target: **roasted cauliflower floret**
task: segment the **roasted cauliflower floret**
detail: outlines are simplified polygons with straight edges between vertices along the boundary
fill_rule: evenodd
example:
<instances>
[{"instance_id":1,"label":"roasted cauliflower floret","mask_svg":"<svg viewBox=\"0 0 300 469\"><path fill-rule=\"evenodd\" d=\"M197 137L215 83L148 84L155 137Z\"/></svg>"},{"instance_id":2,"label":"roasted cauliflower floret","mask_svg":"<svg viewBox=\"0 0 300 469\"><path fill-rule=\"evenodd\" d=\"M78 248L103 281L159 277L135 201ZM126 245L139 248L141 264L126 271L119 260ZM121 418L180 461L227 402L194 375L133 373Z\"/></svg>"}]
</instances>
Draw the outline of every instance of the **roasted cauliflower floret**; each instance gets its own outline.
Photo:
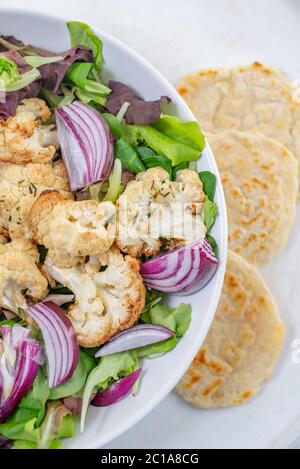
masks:
<instances>
[{"instance_id":1,"label":"roasted cauliflower floret","mask_svg":"<svg viewBox=\"0 0 300 469\"><path fill-rule=\"evenodd\" d=\"M162 247L173 247L203 238L206 232L201 213L205 197L201 180L196 172L188 169L177 172L176 181L171 181L167 172L158 166L138 174L135 180L128 183L124 192L117 201L118 212L117 225L117 244L120 249L134 257L139 257L143 254L149 256L157 254Z\"/></svg>"},{"instance_id":2,"label":"roasted cauliflower floret","mask_svg":"<svg viewBox=\"0 0 300 469\"><path fill-rule=\"evenodd\" d=\"M47 288L48 284L47 279L43 276L38 267L39 258L39 254L37 249L30 240L16 239L4 245L0 245L0 306L7 310L11 311L18 314L18 308L25 310L27 305L26 296L35 302L40 300L47 296L48 290Z\"/></svg>"},{"instance_id":3,"label":"roasted cauliflower floret","mask_svg":"<svg viewBox=\"0 0 300 469\"><path fill-rule=\"evenodd\" d=\"M57 133L53 125L43 125L42 122L45 122L50 116L50 111L46 104L42 99L35 98L25 99L17 108L16 115L5 121L0 121L0 161L19 164L32 163L46 163L52 160L58 147L58 140Z\"/></svg>"},{"instance_id":4,"label":"roasted cauliflower floret","mask_svg":"<svg viewBox=\"0 0 300 469\"><path fill-rule=\"evenodd\" d=\"M95 258L90 258L88 262L79 264L75 267L64 269L55 266L48 254L45 262L45 266L50 276L71 290L75 295L76 301L69 309L67 314L75 329L79 344L85 347L94 347L105 343L114 334L130 327L137 322L145 303L145 288L139 272L139 264L137 260L129 256L124 257L114 245L108 252Z\"/></svg>"},{"instance_id":5,"label":"roasted cauliflower floret","mask_svg":"<svg viewBox=\"0 0 300 469\"><path fill-rule=\"evenodd\" d=\"M115 206L110 202L99 203L94 200L74 201L65 200L63 195L56 191L49 191L41 194L34 204L30 212L30 218L34 234L34 238L38 243L43 245L48 249L49 255L56 266L66 268L75 266L80 259L89 256L96 256L104 252L109 250L115 239L115 226L113 220L115 213Z\"/></svg>"},{"instance_id":6,"label":"roasted cauliflower floret","mask_svg":"<svg viewBox=\"0 0 300 469\"><path fill-rule=\"evenodd\" d=\"M62 161L58 161L53 163L18 165L0 162L0 234L14 238L24 237L28 239L32 237L29 220L29 213L33 204L42 192L48 189L55 189L61 191L65 198L74 198L69 189L67 173L64 165Z\"/></svg>"}]
</instances>

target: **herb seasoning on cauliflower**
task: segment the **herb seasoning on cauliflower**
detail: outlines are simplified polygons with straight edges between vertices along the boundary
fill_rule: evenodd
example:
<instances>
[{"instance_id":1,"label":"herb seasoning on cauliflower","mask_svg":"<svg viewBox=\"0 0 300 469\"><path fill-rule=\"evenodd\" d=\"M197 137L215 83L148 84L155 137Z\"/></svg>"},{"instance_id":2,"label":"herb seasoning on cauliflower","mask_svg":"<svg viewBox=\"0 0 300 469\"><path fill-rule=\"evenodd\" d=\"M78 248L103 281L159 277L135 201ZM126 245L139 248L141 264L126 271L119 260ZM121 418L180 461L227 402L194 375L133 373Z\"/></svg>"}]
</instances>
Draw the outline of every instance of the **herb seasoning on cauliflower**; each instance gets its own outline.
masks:
<instances>
[{"instance_id":1,"label":"herb seasoning on cauliflower","mask_svg":"<svg viewBox=\"0 0 300 469\"><path fill-rule=\"evenodd\" d=\"M25 310L27 305L26 297L28 297L33 301L38 301L46 297L48 291L47 287L48 283L46 279L40 271L37 265L39 261L39 254L37 249L30 240L17 239L0 246L0 306L17 314L20 308Z\"/></svg>"},{"instance_id":2,"label":"herb seasoning on cauliflower","mask_svg":"<svg viewBox=\"0 0 300 469\"><path fill-rule=\"evenodd\" d=\"M173 247L205 237L206 231L201 215L201 211L205 200L202 183L197 173L189 169L185 169L177 172L176 181L171 181L167 172L162 167L155 167L136 175L136 179L128 183L124 192L117 201L118 210L117 237L117 244L120 249L134 257L139 257L144 254L150 256L157 254L162 247Z\"/></svg>"},{"instance_id":3,"label":"herb seasoning on cauliflower","mask_svg":"<svg viewBox=\"0 0 300 469\"><path fill-rule=\"evenodd\" d=\"M10 118L6 121L0 120L0 161L19 164L32 163L46 163L52 160L58 146L58 140L56 131L52 125L42 125L41 123L49 119L50 115L50 111L46 104L42 99L35 98L26 99L17 107L16 116Z\"/></svg>"},{"instance_id":4,"label":"herb seasoning on cauliflower","mask_svg":"<svg viewBox=\"0 0 300 469\"><path fill-rule=\"evenodd\" d=\"M64 199L64 196L57 191L45 191L38 199L33 206L30 213L30 217L33 228L35 240L40 244L44 245L49 252L49 255L57 267L62 267L66 268L75 266L80 259L88 256L96 256L109 250L115 239L115 226L112 222L115 214L115 206L110 202L99 203L94 200L72 201Z\"/></svg>"},{"instance_id":5,"label":"herb seasoning on cauliflower","mask_svg":"<svg viewBox=\"0 0 300 469\"><path fill-rule=\"evenodd\" d=\"M0 234L14 238L24 237L31 238L32 234L29 224L29 213L32 206L41 193L47 189L55 189L61 191L65 198L74 198L69 189L67 173L64 165L62 161L57 161L53 163L19 165L0 162Z\"/></svg>"},{"instance_id":6,"label":"herb seasoning on cauliflower","mask_svg":"<svg viewBox=\"0 0 300 469\"><path fill-rule=\"evenodd\" d=\"M95 258L91 257L88 262L79 264L74 267L67 269L57 267L48 255L45 262L45 266L50 276L63 285L69 288L74 294L76 299L74 304L70 306L67 314L75 329L79 345L86 347L96 347L108 341L111 336L134 325L138 320L145 304L145 288L139 272L139 264L137 260L129 256L124 256L114 245L109 251Z\"/></svg>"}]
</instances>

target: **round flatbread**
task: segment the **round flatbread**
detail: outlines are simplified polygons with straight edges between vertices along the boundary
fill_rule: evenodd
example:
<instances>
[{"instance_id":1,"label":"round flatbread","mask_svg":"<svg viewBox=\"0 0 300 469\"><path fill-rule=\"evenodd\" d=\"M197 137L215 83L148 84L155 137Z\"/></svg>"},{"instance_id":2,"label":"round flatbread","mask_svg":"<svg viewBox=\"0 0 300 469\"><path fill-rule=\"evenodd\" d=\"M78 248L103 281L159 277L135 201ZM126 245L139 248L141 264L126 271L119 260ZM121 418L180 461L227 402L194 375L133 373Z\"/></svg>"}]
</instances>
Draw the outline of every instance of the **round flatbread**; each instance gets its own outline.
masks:
<instances>
[{"instance_id":1,"label":"round flatbread","mask_svg":"<svg viewBox=\"0 0 300 469\"><path fill-rule=\"evenodd\" d=\"M229 251L226 275L220 301L217 312L207 337L190 367L176 387L177 393L190 403L198 407L208 409L234 406L243 404L258 393L262 384L270 378L282 347L284 336L284 328L272 296L264 281L256 269L240 256Z\"/></svg>"},{"instance_id":2,"label":"round flatbread","mask_svg":"<svg viewBox=\"0 0 300 469\"><path fill-rule=\"evenodd\" d=\"M288 78L276 70L255 62L250 66L228 69L204 70L184 78L177 88L205 130L209 132L216 132L226 129L231 129L251 131L258 131L281 142L293 153L300 163L300 95L299 91Z\"/></svg>"},{"instance_id":3,"label":"round flatbread","mask_svg":"<svg viewBox=\"0 0 300 469\"><path fill-rule=\"evenodd\" d=\"M254 264L266 263L279 253L286 243L294 220L298 187L297 168L297 162L291 153L282 145L276 141L259 134L230 130L214 134L208 134L208 140L212 147L221 176L227 205L229 232L229 248L241 255Z\"/></svg>"}]
</instances>

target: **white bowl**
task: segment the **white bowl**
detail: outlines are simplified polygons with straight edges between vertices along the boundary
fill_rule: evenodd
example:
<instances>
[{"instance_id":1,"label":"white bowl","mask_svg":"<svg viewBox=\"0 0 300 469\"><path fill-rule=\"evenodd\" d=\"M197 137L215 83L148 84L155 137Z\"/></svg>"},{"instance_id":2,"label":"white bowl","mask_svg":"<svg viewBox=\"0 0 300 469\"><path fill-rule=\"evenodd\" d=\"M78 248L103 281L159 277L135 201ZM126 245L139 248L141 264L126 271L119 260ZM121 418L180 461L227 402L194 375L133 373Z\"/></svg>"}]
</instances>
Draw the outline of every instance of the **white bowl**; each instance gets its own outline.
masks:
<instances>
[{"instance_id":1,"label":"white bowl","mask_svg":"<svg viewBox=\"0 0 300 469\"><path fill-rule=\"evenodd\" d=\"M192 320L189 330L175 349L161 358L145 361L143 367L143 377L138 395L134 397L130 397L115 405L104 409L90 408L84 433L64 442L65 448L98 448L115 438L135 424L156 406L173 388L186 370L205 338L214 315L220 295L224 276L227 248L227 221L224 197L215 161L209 146L207 146L199 163L200 170L210 170L218 176L216 198L219 214L212 233L219 245L220 266L212 281L200 292L183 300L190 303L193 309ZM166 94L172 99L173 109L183 120L196 120L193 115L171 84L143 58L123 43L104 32L95 28L94 30L104 42L105 78L112 77L131 86L146 99L154 99ZM34 13L8 9L0 9L0 34L14 35L24 41L55 51L59 51L69 48L69 38L64 19ZM171 305L178 305L183 299L173 296L170 300ZM170 48L170 61L172 52Z\"/></svg>"}]
</instances>

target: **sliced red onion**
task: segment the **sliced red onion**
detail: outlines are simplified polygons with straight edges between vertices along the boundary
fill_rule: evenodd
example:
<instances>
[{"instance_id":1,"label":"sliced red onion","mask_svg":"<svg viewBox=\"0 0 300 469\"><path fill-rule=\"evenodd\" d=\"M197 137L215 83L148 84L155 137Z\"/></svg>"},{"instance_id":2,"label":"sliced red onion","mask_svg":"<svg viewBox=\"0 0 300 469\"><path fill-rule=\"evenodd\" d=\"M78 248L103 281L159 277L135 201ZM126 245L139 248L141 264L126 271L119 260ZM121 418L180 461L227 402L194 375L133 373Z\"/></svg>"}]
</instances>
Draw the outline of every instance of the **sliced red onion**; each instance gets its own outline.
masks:
<instances>
[{"instance_id":1,"label":"sliced red onion","mask_svg":"<svg viewBox=\"0 0 300 469\"><path fill-rule=\"evenodd\" d=\"M202 239L192 244L181 247L172 251L165 253L142 264L140 271L146 286L162 292L175 293L179 295L188 295L193 294L203 289L212 278L216 271L218 266L218 261L213 252L210 245L206 239Z\"/></svg>"},{"instance_id":2,"label":"sliced red onion","mask_svg":"<svg viewBox=\"0 0 300 469\"><path fill-rule=\"evenodd\" d=\"M95 109L79 101L76 101L71 104L56 109L56 120L59 140L62 152L62 156L68 172L71 187L72 191L76 191L96 182L107 179L111 172L114 158L113 151L113 139L106 121Z\"/></svg>"},{"instance_id":3,"label":"sliced red onion","mask_svg":"<svg viewBox=\"0 0 300 469\"><path fill-rule=\"evenodd\" d=\"M174 332L162 326L151 324L139 324L121 332L113 337L103 346L99 350L94 357L101 357L129 350L160 342L166 340L175 335Z\"/></svg>"},{"instance_id":4,"label":"sliced red onion","mask_svg":"<svg viewBox=\"0 0 300 469\"><path fill-rule=\"evenodd\" d=\"M104 390L98 393L91 402L91 405L98 407L103 407L108 406L114 404L118 402L127 396L131 391L134 385L138 379L141 373L142 369L140 368L130 374L124 377L112 384Z\"/></svg>"},{"instance_id":5,"label":"sliced red onion","mask_svg":"<svg viewBox=\"0 0 300 469\"><path fill-rule=\"evenodd\" d=\"M63 311L55 303L48 301L44 301L33 306L28 309L28 313L40 327L44 341L48 364L48 382L49 388L53 388L68 381L71 377L77 365L79 358L79 349L75 332L72 324Z\"/></svg>"},{"instance_id":6,"label":"sliced red onion","mask_svg":"<svg viewBox=\"0 0 300 469\"><path fill-rule=\"evenodd\" d=\"M38 341L32 339L29 335L30 330L16 325L14 326L3 326L0 328L3 338L3 352L0 358L0 422L5 422L15 408L30 388L38 372L39 364L38 364L41 351L41 347Z\"/></svg>"}]
</instances>

